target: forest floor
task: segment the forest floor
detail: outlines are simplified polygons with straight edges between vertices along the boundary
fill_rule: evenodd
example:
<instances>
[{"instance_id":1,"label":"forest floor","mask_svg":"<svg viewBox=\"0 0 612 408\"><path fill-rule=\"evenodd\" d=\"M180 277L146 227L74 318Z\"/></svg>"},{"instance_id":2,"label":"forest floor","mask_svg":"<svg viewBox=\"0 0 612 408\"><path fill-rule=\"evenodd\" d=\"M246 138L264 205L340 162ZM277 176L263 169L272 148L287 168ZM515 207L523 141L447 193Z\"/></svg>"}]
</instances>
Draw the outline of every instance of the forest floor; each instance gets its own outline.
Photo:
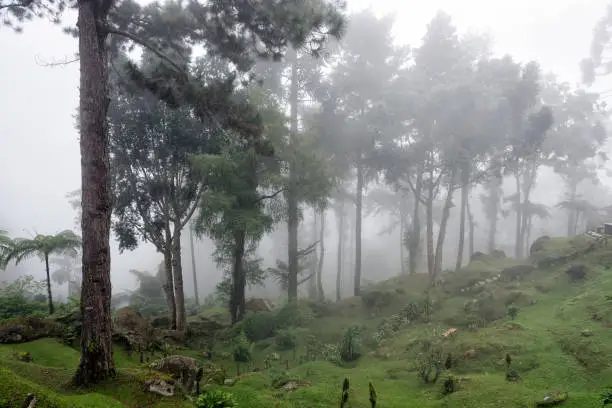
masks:
<instances>
[{"instance_id":1,"label":"forest floor","mask_svg":"<svg viewBox=\"0 0 612 408\"><path fill-rule=\"evenodd\" d=\"M510 259L485 256L456 273L445 273L444 284L429 291L432 304L429 321L406 324L380 341L371 338L383 322L413 300L422 299L427 288L427 277L419 275L396 278L366 288L361 298L352 298L329 306L321 317L312 317L296 329L298 344L293 350L279 351L274 337L253 344L253 361L250 366L261 370L241 375L233 386L216 387L232 393L240 408L338 408L343 379L348 378L350 383L350 408L370 408L368 383L374 384L379 408L468 407L472 408L533 407L549 393L568 392L569 397L563 406L570 408L602 407L601 389L612 385L612 301L607 296L612 290L612 246L608 248L598 248L565 263L535 269L519 281L490 280L505 268L519 263ZM20 406L10 396L32 392L41 398L37 407L191 407L191 403L179 398L165 398L143 393L141 383L149 370L116 346L117 378L90 391L76 391L67 386L79 359L78 351L52 339L40 339L29 343L0 346L0 407ZM360 326L363 357L352 363L336 364L326 361L302 362L309 339L315 338L322 344L338 344L348 327ZM451 368L443 371L436 384L425 384L418 372L424 338L443 349L442 360L451 353ZM572 240L554 239L530 260L535 263L561 256L589 245L588 239L579 237ZM213 355L214 363L225 368L231 378L237 369L222 344ZM467 312L473 299L480 299L488 321L467 322L475 314ZM572 283L566 272L570 264L587 266L587 279ZM280 376L298 385L298 390L288 391L271 386ZM451 374L457 381L457 391L443 397L442 384ZM520 377L520 381L507 381L506 354L511 356L511 367ZM475 281L490 279L477 293L464 291ZM268 369L264 369L264 359L274 353L280 358ZM28 363L19 361L13 356L29 351L34 359ZM202 360L201 350L190 349L181 352ZM519 310L514 320L505 313L511 305ZM451 328L458 329L454 335L444 339L441 333Z\"/></svg>"}]
</instances>

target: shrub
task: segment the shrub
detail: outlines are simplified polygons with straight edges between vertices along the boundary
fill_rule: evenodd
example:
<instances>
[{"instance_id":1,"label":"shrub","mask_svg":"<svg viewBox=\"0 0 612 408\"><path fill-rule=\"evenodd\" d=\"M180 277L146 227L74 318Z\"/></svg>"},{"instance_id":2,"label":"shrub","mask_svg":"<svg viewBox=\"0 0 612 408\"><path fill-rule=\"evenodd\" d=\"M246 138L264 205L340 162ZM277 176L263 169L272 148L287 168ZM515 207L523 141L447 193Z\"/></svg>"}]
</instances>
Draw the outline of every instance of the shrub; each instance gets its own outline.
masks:
<instances>
[{"instance_id":1,"label":"shrub","mask_svg":"<svg viewBox=\"0 0 612 408\"><path fill-rule=\"evenodd\" d=\"M377 290L373 290L362 293L361 299L365 306L369 309L380 308L388 306L392 300L392 292Z\"/></svg>"},{"instance_id":2,"label":"shrub","mask_svg":"<svg viewBox=\"0 0 612 408\"><path fill-rule=\"evenodd\" d=\"M296 304L290 303L283 307L277 312L275 322L276 320L276 328L280 329L292 327L304 327L313 320L313 313L311 309L307 307L301 307Z\"/></svg>"},{"instance_id":3,"label":"shrub","mask_svg":"<svg viewBox=\"0 0 612 408\"><path fill-rule=\"evenodd\" d=\"M361 346L360 341L360 336L359 327L353 326L346 331L340 344L339 350L340 354L339 354L341 361L346 362L351 362L355 361L361 357L361 353L360 350Z\"/></svg>"},{"instance_id":4,"label":"shrub","mask_svg":"<svg viewBox=\"0 0 612 408\"><path fill-rule=\"evenodd\" d=\"M258 312L246 314L247 315L241 324L241 327L248 340L253 342L262 340L274 336L277 327L276 320L276 316L271 312Z\"/></svg>"},{"instance_id":5,"label":"shrub","mask_svg":"<svg viewBox=\"0 0 612 408\"><path fill-rule=\"evenodd\" d=\"M568 268L566 272L572 282L582 280L586 277L586 266L582 264L576 264Z\"/></svg>"},{"instance_id":6,"label":"shrub","mask_svg":"<svg viewBox=\"0 0 612 408\"><path fill-rule=\"evenodd\" d=\"M243 332L242 332L233 339L233 347L232 352L233 358L236 363L248 363L251 359L251 349L248 340Z\"/></svg>"},{"instance_id":7,"label":"shrub","mask_svg":"<svg viewBox=\"0 0 612 408\"><path fill-rule=\"evenodd\" d=\"M518 314L519 310L520 309L516 306L512 305L508 308L507 312L509 317L513 320L515 319Z\"/></svg>"},{"instance_id":8,"label":"shrub","mask_svg":"<svg viewBox=\"0 0 612 408\"><path fill-rule=\"evenodd\" d=\"M332 314L331 302L327 300L321 301L309 301L308 306L312 312L315 318L319 318L329 316Z\"/></svg>"},{"instance_id":9,"label":"shrub","mask_svg":"<svg viewBox=\"0 0 612 408\"><path fill-rule=\"evenodd\" d=\"M229 408L238 406L233 397L231 393L219 390L208 390L201 394L198 398L196 404L196 408Z\"/></svg>"},{"instance_id":10,"label":"shrub","mask_svg":"<svg viewBox=\"0 0 612 408\"><path fill-rule=\"evenodd\" d=\"M421 312L418 305L414 302L410 302L403 308L402 313L408 321L413 322L415 322L419 320L421 316Z\"/></svg>"},{"instance_id":11,"label":"shrub","mask_svg":"<svg viewBox=\"0 0 612 408\"><path fill-rule=\"evenodd\" d=\"M297 337L294 331L286 329L282 329L284 330L279 330L276 336L275 342L278 350L291 350L295 348L297 341Z\"/></svg>"},{"instance_id":12,"label":"shrub","mask_svg":"<svg viewBox=\"0 0 612 408\"><path fill-rule=\"evenodd\" d=\"M452 374L450 374L445 380L443 383L442 391L442 395L447 395L453 393L456 389L457 386L457 382L456 377Z\"/></svg>"}]
</instances>

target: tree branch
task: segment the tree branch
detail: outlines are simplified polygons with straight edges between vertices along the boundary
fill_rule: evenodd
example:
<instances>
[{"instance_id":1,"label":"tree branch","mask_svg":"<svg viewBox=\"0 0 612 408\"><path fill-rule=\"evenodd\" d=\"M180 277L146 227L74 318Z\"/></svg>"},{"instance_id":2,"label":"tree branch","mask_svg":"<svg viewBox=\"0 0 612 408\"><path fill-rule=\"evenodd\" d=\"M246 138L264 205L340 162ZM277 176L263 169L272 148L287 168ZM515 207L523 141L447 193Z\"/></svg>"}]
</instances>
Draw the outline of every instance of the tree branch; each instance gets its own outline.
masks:
<instances>
[{"instance_id":1,"label":"tree branch","mask_svg":"<svg viewBox=\"0 0 612 408\"><path fill-rule=\"evenodd\" d=\"M273 194L261 196L256 200L255 199L254 203L258 203L266 199L270 199L274 198L278 195L286 191L286 188L283 188L279 190L273 193Z\"/></svg>"}]
</instances>

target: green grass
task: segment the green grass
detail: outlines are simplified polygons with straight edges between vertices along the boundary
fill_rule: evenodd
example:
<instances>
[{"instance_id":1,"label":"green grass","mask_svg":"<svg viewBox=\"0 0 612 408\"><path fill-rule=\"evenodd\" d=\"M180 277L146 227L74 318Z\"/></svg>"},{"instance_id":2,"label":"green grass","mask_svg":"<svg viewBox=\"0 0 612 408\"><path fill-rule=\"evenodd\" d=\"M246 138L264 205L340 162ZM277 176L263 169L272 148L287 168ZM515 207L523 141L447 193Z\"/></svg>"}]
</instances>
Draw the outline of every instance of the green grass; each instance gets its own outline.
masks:
<instances>
[{"instance_id":1,"label":"green grass","mask_svg":"<svg viewBox=\"0 0 612 408\"><path fill-rule=\"evenodd\" d=\"M427 278L423 276L400 277L368 287L365 291L380 291L388 301L369 310L358 297L332 305L328 316L312 320L299 330L297 351L277 351L274 339L267 339L254 345L254 366L262 369L265 355L276 351L281 357L272 369L242 375L233 387L218 387L232 393L241 407L258 408L337 408L343 379L349 378L351 385L351 408L368 408L368 382L374 383L378 396L378 408L530 407L549 392L568 391L570 397L563 407L588 408L601 406L600 389L612 384L612 304L605 296L612 292L612 272L607 269L612 253L611 248L597 250L572 261L585 263L589 268L586 282L571 283L565 273L568 265L539 269L519 283L494 282L486 287L503 309L508 302L520 306L516 320L503 317L477 330L470 330L460 323L466 302L478 295L458 291L474 279L483 279L499 273L504 268L518 263L510 259L482 258L455 274L445 274L447 285L429 290L435 306L431 323L410 324L378 348L369 338L385 317L397 312L408 302L421 300L427 287ZM146 396L139 386L148 372L139 363L136 354L130 357L118 348L115 353L119 376L89 392L72 390L67 385L79 359L79 352L51 339L41 339L30 343L0 346L0 406L13 407L7 401L14 397L22 398L30 391L42 396L41 407L191 407L185 400ZM450 371L462 379L458 391L445 397L441 395L442 382L449 373L444 373L437 384L424 385L415 370L420 341L451 327L459 327L453 340L444 340L444 353L450 353L459 361ZM364 350L363 357L348 368L321 361L300 364L293 358L304 355L307 335L311 334L324 343L337 343L346 328L352 325L362 326ZM552 239L538 259L561 257L571 250L585 248L589 245L582 238L572 240ZM310 384L291 393L275 389L270 385L273 378L284 370L287 360L290 366L286 377ZM521 375L521 381L514 383L505 380L507 352L512 358L512 367ZM19 362L14 355L25 351L30 352L35 360L31 363ZM232 376L236 366L230 361L216 359ZM181 350L180 353L200 358L201 350ZM474 357L463 357L467 350L475 350ZM214 355L229 349L221 344ZM208 313L221 316L220 309Z\"/></svg>"}]
</instances>

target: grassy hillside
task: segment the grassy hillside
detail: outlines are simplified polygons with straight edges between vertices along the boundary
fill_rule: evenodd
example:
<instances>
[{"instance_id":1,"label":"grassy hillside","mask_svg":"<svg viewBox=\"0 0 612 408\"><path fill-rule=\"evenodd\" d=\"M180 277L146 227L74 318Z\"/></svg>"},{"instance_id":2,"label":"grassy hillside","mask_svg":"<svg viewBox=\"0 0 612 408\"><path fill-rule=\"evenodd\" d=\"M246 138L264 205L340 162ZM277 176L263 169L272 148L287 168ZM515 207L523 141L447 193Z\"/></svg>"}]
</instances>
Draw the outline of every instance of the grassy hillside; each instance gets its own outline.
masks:
<instances>
[{"instance_id":1,"label":"grassy hillside","mask_svg":"<svg viewBox=\"0 0 612 408\"><path fill-rule=\"evenodd\" d=\"M240 326L252 338L263 338L252 345L253 362L241 371L259 371L241 375L235 385L221 388L232 393L240 407L265 408L337 407L344 378L350 379L350 407L369 407L368 385L371 381L377 392L379 408L437 407L532 407L548 393L569 392L565 407L586 408L602 406L600 391L612 383L612 301L606 296L612 293L612 248L592 248L592 240L579 237L573 240L552 239L530 261L541 266L532 271L511 259L493 256L481 256L458 273L447 273L429 292L427 278L423 276L402 277L368 287L361 298L351 298L337 304L303 304L297 314L282 315L287 309L271 314L252 315ZM78 352L52 339L43 339L24 344L0 346L0 406L12 406L8 401L17 393L20 397L29 392L44 395L41 407L159 407L192 406L188 401L147 396L141 390L142 377L150 374L136 360L117 349L118 379L88 392L76 392L66 386L78 361ZM359 328L357 348L362 357L350 363L338 361L338 345L352 326ZM433 351L442 364L450 361L450 369L443 368L437 383L425 384L418 372ZM213 362L234 376L236 368L230 357L231 343L219 340L213 351ZM566 270L581 264L586 272L584 279L572 280ZM443 383L452 375L458 388L452 394L442 396ZM507 353L511 359L511 369L520 377L519 381L507 381ZM24 351L32 353L33 363L18 362L15 356ZM271 320L293 322L285 328L269 327ZM200 357L201 350L191 349L176 352ZM295 385L297 390L285 391L279 384ZM507 275L507 268L514 266L519 275ZM456 327L456 333L444 338L443 332ZM507 315L510 309L517 312L514 319Z\"/></svg>"}]
</instances>

